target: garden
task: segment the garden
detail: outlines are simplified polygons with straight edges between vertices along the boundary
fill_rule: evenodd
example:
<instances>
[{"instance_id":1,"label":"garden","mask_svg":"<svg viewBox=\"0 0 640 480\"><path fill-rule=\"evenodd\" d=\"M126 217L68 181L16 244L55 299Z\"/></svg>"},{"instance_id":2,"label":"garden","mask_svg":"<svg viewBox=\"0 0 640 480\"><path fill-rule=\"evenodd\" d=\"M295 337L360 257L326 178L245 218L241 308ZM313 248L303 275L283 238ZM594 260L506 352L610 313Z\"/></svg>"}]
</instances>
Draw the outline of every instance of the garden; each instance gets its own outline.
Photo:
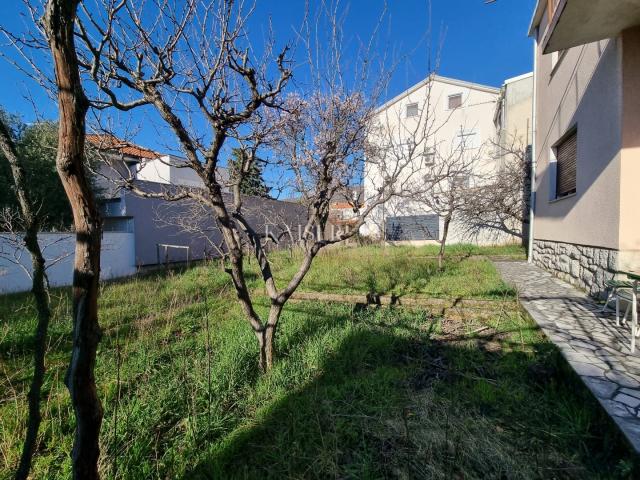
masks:
<instances>
[{"instance_id":1,"label":"garden","mask_svg":"<svg viewBox=\"0 0 640 480\"><path fill-rule=\"evenodd\" d=\"M100 321L103 332L97 355L96 378L104 413L101 435L100 472L107 479L172 478L198 479L311 478L630 478L638 466L618 431L552 345L516 303L516 292L501 280L490 258L523 258L518 247L484 248L452 245L442 270L437 268L436 247L336 247L322 251L299 289L302 293L382 295L482 302L483 311L451 308L441 313L427 308L297 299L286 305L278 328L276 364L264 374L257 367L257 345L253 333L243 317L228 275L215 263L155 272L100 286ZM27 412L27 393L32 370L34 306L31 294L0 296L0 478L9 478L19 456ZM33 478L69 478L75 416L63 381L71 350L70 289L53 289L40 434L32 468ZM277 284L287 279L296 271L298 251L276 251L270 256ZM247 265L247 276L262 314L270 305L255 263Z\"/></svg>"}]
</instances>

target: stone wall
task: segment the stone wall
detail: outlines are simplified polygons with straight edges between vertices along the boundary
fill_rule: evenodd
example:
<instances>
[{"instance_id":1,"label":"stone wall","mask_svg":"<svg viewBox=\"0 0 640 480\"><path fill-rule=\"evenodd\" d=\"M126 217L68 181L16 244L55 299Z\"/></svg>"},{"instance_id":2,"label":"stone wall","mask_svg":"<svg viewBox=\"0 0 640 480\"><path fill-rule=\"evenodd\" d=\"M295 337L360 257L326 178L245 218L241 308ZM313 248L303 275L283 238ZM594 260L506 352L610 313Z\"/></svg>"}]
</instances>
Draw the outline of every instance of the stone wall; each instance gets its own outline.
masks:
<instances>
[{"instance_id":1,"label":"stone wall","mask_svg":"<svg viewBox=\"0 0 640 480\"><path fill-rule=\"evenodd\" d=\"M599 298L604 297L606 288L605 282L614 276L618 263L618 251L610 249L543 240L534 240L533 251L533 259L534 263L544 268L560 278L586 291L592 296Z\"/></svg>"}]
</instances>

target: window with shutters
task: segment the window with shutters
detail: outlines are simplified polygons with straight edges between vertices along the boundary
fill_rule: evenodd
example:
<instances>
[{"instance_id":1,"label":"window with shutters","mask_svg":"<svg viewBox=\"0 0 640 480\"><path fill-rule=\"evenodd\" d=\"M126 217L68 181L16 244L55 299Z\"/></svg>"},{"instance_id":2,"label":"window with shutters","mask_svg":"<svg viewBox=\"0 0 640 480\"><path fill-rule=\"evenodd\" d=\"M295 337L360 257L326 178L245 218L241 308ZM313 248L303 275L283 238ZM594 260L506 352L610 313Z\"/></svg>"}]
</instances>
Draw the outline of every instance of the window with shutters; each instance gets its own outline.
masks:
<instances>
[{"instance_id":1,"label":"window with shutters","mask_svg":"<svg viewBox=\"0 0 640 480\"><path fill-rule=\"evenodd\" d=\"M556 198L560 198L572 194L576 192L576 176L577 154L577 130L575 130L563 138L555 147L556 165Z\"/></svg>"},{"instance_id":2,"label":"window with shutters","mask_svg":"<svg viewBox=\"0 0 640 480\"><path fill-rule=\"evenodd\" d=\"M418 103L410 103L412 104L407 104L406 109L406 117L415 117L419 115L419 107Z\"/></svg>"},{"instance_id":3,"label":"window with shutters","mask_svg":"<svg viewBox=\"0 0 640 480\"><path fill-rule=\"evenodd\" d=\"M435 163L435 148L431 147L426 147L423 154L424 164L424 166L433 166Z\"/></svg>"},{"instance_id":4,"label":"window with shutters","mask_svg":"<svg viewBox=\"0 0 640 480\"><path fill-rule=\"evenodd\" d=\"M469 176L463 175L458 175L451 179L451 187L455 189L465 189L469 187L470 183L470 181Z\"/></svg>"},{"instance_id":5,"label":"window with shutters","mask_svg":"<svg viewBox=\"0 0 640 480\"><path fill-rule=\"evenodd\" d=\"M385 239L391 241L406 241L429 240L439 240L439 216L431 213L426 215L396 216L386 218L385 233Z\"/></svg>"},{"instance_id":6,"label":"window with shutters","mask_svg":"<svg viewBox=\"0 0 640 480\"><path fill-rule=\"evenodd\" d=\"M448 98L448 109L451 110L461 107L462 103L462 93L457 93L459 94L449 95Z\"/></svg>"}]
</instances>

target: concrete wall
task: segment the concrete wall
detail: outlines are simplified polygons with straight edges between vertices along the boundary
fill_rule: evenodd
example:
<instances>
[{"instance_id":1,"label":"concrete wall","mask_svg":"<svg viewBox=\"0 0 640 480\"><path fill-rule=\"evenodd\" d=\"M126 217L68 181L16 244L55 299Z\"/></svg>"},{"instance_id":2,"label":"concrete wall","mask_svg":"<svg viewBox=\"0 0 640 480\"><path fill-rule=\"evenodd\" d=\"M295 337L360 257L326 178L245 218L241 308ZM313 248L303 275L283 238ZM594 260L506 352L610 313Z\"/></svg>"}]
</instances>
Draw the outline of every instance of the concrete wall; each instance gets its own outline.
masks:
<instances>
[{"instance_id":1,"label":"concrete wall","mask_svg":"<svg viewBox=\"0 0 640 480\"><path fill-rule=\"evenodd\" d=\"M122 191L125 215L133 218L135 241L135 264L140 266L156 264L158 260L158 244L165 244L189 247L190 259L200 259L219 255L215 247L222 244L222 237L208 209L202 207L190 200L171 202L159 199L142 198L128 191ZM290 228L292 233L297 234L299 225L305 225L308 210L300 204L272 200L259 197L245 196L244 201L244 212L253 228L262 233L268 225L269 231L278 235L282 232L285 225ZM186 249L168 248L169 262L187 261ZM149 192L160 191L168 186L151 182L140 182L141 189ZM161 246L160 261L165 261L165 248ZM225 201L230 204L232 200L230 194L225 194Z\"/></svg>"},{"instance_id":2,"label":"concrete wall","mask_svg":"<svg viewBox=\"0 0 640 480\"><path fill-rule=\"evenodd\" d=\"M529 73L521 76L506 80L503 86L502 113L502 119L498 133L498 140L504 145L511 145L514 141L524 147L531 144L533 127L532 121L533 105L533 74Z\"/></svg>"},{"instance_id":3,"label":"concrete wall","mask_svg":"<svg viewBox=\"0 0 640 480\"><path fill-rule=\"evenodd\" d=\"M159 159L145 160L138 164L136 170L136 178L142 181L155 182L165 184L171 184L171 166L169 163L169 156L166 156Z\"/></svg>"},{"instance_id":4,"label":"concrete wall","mask_svg":"<svg viewBox=\"0 0 640 480\"><path fill-rule=\"evenodd\" d=\"M164 155L157 159L145 161L139 164L137 174L139 180L179 186L194 187L200 188L203 187L203 182L193 169L186 167L180 167L185 164L185 159L172 155Z\"/></svg>"},{"instance_id":5,"label":"concrete wall","mask_svg":"<svg viewBox=\"0 0 640 480\"><path fill-rule=\"evenodd\" d=\"M31 289L31 280L27 272L31 272L31 258L27 250L18 246L9 234L0 234L0 293L27 291ZM47 268L47 275L51 286L67 286L72 284L75 243L75 235L67 233L43 233L38 236L39 242L48 263L55 261L57 262ZM104 232L102 240L101 263L101 279L104 280L133 275L136 271L134 251L134 238L132 233ZM19 265L7 259L7 255L18 261Z\"/></svg>"}]
</instances>

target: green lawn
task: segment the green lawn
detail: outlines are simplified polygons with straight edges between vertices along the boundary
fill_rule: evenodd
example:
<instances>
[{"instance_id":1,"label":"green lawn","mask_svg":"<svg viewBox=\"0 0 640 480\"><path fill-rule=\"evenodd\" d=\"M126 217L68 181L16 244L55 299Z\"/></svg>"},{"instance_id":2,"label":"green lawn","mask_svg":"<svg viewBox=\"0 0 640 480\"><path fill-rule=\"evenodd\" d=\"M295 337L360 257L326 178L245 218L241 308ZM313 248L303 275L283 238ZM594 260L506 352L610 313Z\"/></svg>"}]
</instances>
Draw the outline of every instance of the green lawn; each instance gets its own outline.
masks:
<instances>
[{"instance_id":1,"label":"green lawn","mask_svg":"<svg viewBox=\"0 0 640 480\"><path fill-rule=\"evenodd\" d=\"M257 373L257 345L234 300L228 278L213 265L104 285L101 297L101 322L105 333L98 354L97 375L105 412L102 434L102 470L104 478L260 479L341 478L633 478L638 465L610 421L529 319L519 312L501 311L499 298L514 298L486 259L469 256L504 251L455 248L443 274L433 269L432 248L366 248L329 250L318 258L304 286L305 290L357 292L420 292L443 296L470 296L496 299L496 315L488 319L455 320L395 309L354 309L345 305L305 302L287 305L282 319L277 344L279 359L273 371L264 376ZM29 294L0 297L0 477L9 478L17 460L26 410L25 389L29 380L34 312ZM62 381L69 353L69 301L66 289L54 291L55 318L51 326L41 443L34 463L34 478L68 478L72 425L68 396ZM279 280L292 272L295 262L284 252L276 254L276 274ZM260 289L256 273L252 272L251 288ZM259 309L266 310L267 302L262 298Z\"/></svg>"},{"instance_id":2,"label":"green lawn","mask_svg":"<svg viewBox=\"0 0 640 480\"><path fill-rule=\"evenodd\" d=\"M445 270L439 271L437 265L437 246L433 245L418 248L410 247L377 247L343 248L322 251L321 268L316 268L309 272L301 287L300 291L315 291L335 293L370 293L403 295L414 293L427 294L434 297L501 298L514 292L504 284L488 259L478 258L478 254L489 254L512 255L516 258L524 258L522 250L514 246L486 248L482 250L477 247L465 245L455 245L448 248ZM298 262L283 257L279 265L278 280L283 281L291 277Z\"/></svg>"}]
</instances>

